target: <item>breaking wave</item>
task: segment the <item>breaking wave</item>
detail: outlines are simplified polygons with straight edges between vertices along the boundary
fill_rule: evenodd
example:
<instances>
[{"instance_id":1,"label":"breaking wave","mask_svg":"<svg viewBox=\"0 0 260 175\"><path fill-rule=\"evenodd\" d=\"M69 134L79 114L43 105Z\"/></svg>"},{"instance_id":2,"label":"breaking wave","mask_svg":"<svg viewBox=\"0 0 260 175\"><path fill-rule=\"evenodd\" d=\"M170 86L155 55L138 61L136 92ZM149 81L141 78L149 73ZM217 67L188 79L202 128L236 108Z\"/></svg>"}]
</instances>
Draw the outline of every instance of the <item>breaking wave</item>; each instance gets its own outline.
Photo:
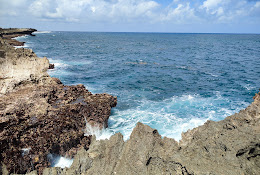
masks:
<instances>
[{"instance_id":1,"label":"breaking wave","mask_svg":"<svg viewBox=\"0 0 260 175\"><path fill-rule=\"evenodd\" d=\"M51 33L51 31L35 31L37 32L33 32L33 34L42 34Z\"/></svg>"}]
</instances>

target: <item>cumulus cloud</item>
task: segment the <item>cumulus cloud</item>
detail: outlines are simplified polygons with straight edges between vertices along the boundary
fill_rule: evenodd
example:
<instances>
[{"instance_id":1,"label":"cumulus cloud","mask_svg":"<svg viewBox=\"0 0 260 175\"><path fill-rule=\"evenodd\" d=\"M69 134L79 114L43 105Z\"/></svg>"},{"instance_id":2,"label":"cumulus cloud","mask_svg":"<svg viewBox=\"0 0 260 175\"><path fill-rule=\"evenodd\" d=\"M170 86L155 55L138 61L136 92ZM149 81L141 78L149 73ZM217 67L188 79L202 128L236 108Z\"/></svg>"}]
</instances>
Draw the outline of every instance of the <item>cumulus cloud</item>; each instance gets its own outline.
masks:
<instances>
[{"instance_id":1,"label":"cumulus cloud","mask_svg":"<svg viewBox=\"0 0 260 175\"><path fill-rule=\"evenodd\" d=\"M208 10L218 7L218 5L222 2L224 1L222 0L208 0L204 1L202 6L200 7L205 8Z\"/></svg>"},{"instance_id":2,"label":"cumulus cloud","mask_svg":"<svg viewBox=\"0 0 260 175\"><path fill-rule=\"evenodd\" d=\"M186 0L182 1L174 0L168 5L164 9L160 1L150 0L34 0L27 11L33 15L39 17L53 19L58 19L76 22L79 21L83 22L90 21L101 21L118 22L122 21L127 22L135 21L146 22L162 22L169 21L173 23L191 23L205 21L228 22L244 15L248 15L248 10L254 11L255 15L257 10L252 10L252 8L257 9L259 5L260 1L230 0L203 0L205 1L194 0L197 2L192 4Z\"/></svg>"},{"instance_id":3,"label":"cumulus cloud","mask_svg":"<svg viewBox=\"0 0 260 175\"><path fill-rule=\"evenodd\" d=\"M198 8L202 9L206 9L206 13L209 14L213 15L220 16L224 14L224 8L228 2L224 0L208 0L204 1L202 5Z\"/></svg>"},{"instance_id":4,"label":"cumulus cloud","mask_svg":"<svg viewBox=\"0 0 260 175\"><path fill-rule=\"evenodd\" d=\"M199 19L195 14L195 9L190 7L190 3L178 3L180 2L175 0L174 3L169 6L168 6L166 11L161 13L161 14L157 20L160 21L165 21L169 22L170 21L173 23L180 23L184 24L186 23L195 22L199 20Z\"/></svg>"},{"instance_id":5,"label":"cumulus cloud","mask_svg":"<svg viewBox=\"0 0 260 175\"><path fill-rule=\"evenodd\" d=\"M229 23L231 22L236 23L244 21L242 22L247 22L251 21L252 22L257 22L252 20L251 17L254 16L252 8L256 9L255 8L255 6L260 2L258 1L238 0L206 0L199 6L198 11L200 13L200 17L205 19L205 21L217 23Z\"/></svg>"},{"instance_id":6,"label":"cumulus cloud","mask_svg":"<svg viewBox=\"0 0 260 175\"><path fill-rule=\"evenodd\" d=\"M141 0L113 0L109 1L103 0L72 0L74 1L68 0L36 0L30 5L29 10L33 15L38 16L52 18L77 19L84 19L95 20L99 19L100 20L108 19L116 21L122 19L128 19L149 17L152 12L155 8L159 6L158 2L153 1ZM56 6L53 9L53 4Z\"/></svg>"},{"instance_id":7,"label":"cumulus cloud","mask_svg":"<svg viewBox=\"0 0 260 175\"><path fill-rule=\"evenodd\" d=\"M0 0L0 16L7 16L5 15L15 16L20 15L19 13L21 8L24 8L26 6L27 0Z\"/></svg>"},{"instance_id":8,"label":"cumulus cloud","mask_svg":"<svg viewBox=\"0 0 260 175\"><path fill-rule=\"evenodd\" d=\"M237 23L242 21L256 23L260 16L260 0L173 0L167 3L157 0L8 0L10 1L0 0L0 17L6 16L11 18L13 16L28 16L33 17L39 20L80 23L103 23L103 22L116 24L131 23L140 25L147 24L194 24L231 23Z\"/></svg>"}]
</instances>

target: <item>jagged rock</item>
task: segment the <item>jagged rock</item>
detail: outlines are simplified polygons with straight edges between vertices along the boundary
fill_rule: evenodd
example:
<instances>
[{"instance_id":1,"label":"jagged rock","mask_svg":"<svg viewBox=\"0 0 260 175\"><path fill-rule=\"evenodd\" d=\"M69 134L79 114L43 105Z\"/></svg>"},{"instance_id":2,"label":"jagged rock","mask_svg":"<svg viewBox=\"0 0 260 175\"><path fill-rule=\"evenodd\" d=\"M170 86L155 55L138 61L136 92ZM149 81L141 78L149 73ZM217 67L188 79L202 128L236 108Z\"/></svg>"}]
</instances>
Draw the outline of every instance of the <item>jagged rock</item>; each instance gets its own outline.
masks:
<instances>
[{"instance_id":1,"label":"jagged rock","mask_svg":"<svg viewBox=\"0 0 260 175\"><path fill-rule=\"evenodd\" d=\"M132 174L155 174L191 175L196 174L200 175L217 174L236 175L240 174L255 175L259 174L260 169L260 92L254 98L254 102L248 107L237 114L230 116L223 120L218 122L210 121L201 126L183 133L182 139L179 143L172 139L166 137L162 138L157 131L141 123L137 123L128 141L124 142L123 137L119 132L109 139L97 141L93 136L89 150L82 149L77 154L71 167L66 169L56 168L48 168L43 171L47 175L54 174L67 175L86 174L90 175L99 174L108 175L115 174L119 175Z\"/></svg>"}]
</instances>

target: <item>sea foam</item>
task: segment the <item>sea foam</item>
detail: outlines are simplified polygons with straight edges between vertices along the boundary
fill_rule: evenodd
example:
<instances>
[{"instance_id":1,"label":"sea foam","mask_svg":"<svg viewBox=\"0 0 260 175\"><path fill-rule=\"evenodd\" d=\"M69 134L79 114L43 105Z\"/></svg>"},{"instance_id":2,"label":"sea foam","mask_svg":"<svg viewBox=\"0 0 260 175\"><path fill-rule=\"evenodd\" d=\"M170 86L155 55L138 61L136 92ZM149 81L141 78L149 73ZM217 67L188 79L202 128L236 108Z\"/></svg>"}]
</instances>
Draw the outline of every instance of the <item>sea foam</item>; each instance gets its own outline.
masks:
<instances>
[{"instance_id":1,"label":"sea foam","mask_svg":"<svg viewBox=\"0 0 260 175\"><path fill-rule=\"evenodd\" d=\"M86 127L84 136L96 135L95 136L97 141L98 140L103 140L108 139L113 135L113 131L112 133L109 129L105 129L104 127L101 128L97 125L91 126L93 125L90 125L87 121L86 123Z\"/></svg>"},{"instance_id":2,"label":"sea foam","mask_svg":"<svg viewBox=\"0 0 260 175\"><path fill-rule=\"evenodd\" d=\"M51 163L51 167L58 167L63 168L67 167L68 168L72 165L73 161L73 159L69 159L58 155L49 154L48 157L48 159Z\"/></svg>"},{"instance_id":3,"label":"sea foam","mask_svg":"<svg viewBox=\"0 0 260 175\"><path fill-rule=\"evenodd\" d=\"M16 48L29 48L29 45L25 43L23 46L13 46Z\"/></svg>"},{"instance_id":4,"label":"sea foam","mask_svg":"<svg viewBox=\"0 0 260 175\"><path fill-rule=\"evenodd\" d=\"M113 115L110 116L109 121L109 128L107 129L111 133L121 132L124 136L125 140L129 139L131 133L137 122L141 122L150 126L157 129L162 136L165 136L179 140L181 139L181 133L193 128L194 128L203 124L208 120L217 120L222 119L231 114L238 111L240 109L239 107L232 110L224 106L229 103L228 99L224 98L220 94L216 93L215 97L202 97L199 95L191 95L191 94L179 96L175 96L169 99L161 101L154 101L143 99L138 107L122 111L114 109Z\"/></svg>"},{"instance_id":5,"label":"sea foam","mask_svg":"<svg viewBox=\"0 0 260 175\"><path fill-rule=\"evenodd\" d=\"M33 34L42 34L51 33L51 31L35 31L37 32L33 32Z\"/></svg>"}]
</instances>

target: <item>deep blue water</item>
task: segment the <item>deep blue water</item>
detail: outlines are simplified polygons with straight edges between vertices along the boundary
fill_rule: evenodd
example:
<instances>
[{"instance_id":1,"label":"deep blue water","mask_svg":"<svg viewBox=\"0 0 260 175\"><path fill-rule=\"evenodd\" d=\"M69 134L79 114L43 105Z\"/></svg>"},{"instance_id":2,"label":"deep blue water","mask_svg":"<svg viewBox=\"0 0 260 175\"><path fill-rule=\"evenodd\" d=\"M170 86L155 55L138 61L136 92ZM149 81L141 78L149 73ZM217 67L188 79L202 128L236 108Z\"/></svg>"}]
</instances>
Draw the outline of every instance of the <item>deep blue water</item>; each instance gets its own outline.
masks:
<instances>
[{"instance_id":1,"label":"deep blue water","mask_svg":"<svg viewBox=\"0 0 260 175\"><path fill-rule=\"evenodd\" d=\"M149 33L101 33L79 32L51 32L49 33L36 33L36 37L27 36L18 39L26 42L26 47L32 48L39 57L47 56L56 66L54 70L50 70L49 74L62 80L63 84L84 84L92 93L108 93L118 97L118 106L112 110L112 114L109 120L109 128L105 131L107 135L120 131L127 139L138 120L157 129L161 135L180 139L182 132L202 124L209 119L217 121L242 109L252 102L252 98L260 86L260 35L246 34L171 34Z\"/></svg>"}]
</instances>

